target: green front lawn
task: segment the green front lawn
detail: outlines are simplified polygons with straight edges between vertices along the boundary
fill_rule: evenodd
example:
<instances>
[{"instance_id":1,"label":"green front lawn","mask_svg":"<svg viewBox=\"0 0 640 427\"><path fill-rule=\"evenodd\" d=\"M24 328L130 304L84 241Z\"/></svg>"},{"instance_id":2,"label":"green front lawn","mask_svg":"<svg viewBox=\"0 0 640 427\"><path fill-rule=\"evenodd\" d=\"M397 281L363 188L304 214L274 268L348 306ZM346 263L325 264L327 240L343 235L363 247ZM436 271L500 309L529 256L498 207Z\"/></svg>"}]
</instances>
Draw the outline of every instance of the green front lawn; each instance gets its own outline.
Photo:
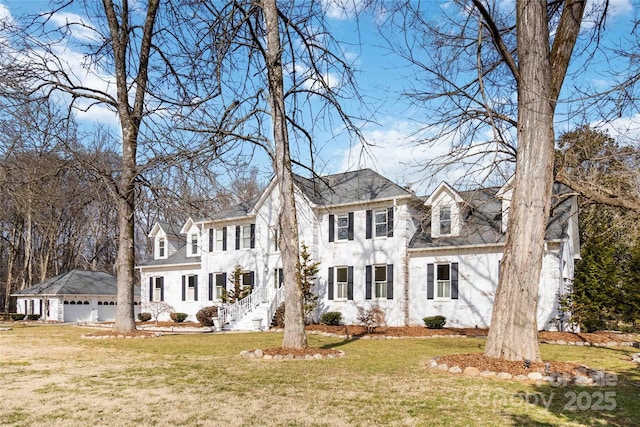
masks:
<instances>
[{"instance_id":1,"label":"green front lawn","mask_svg":"<svg viewBox=\"0 0 640 427\"><path fill-rule=\"evenodd\" d=\"M0 367L2 378L0 425L198 425L202 426L235 425L363 425L485 426L558 425L637 425L640 420L640 369L626 359L638 349L617 348L613 349L542 345L543 358L576 362L617 372L615 384L602 387L559 387L473 378L429 371L423 367L436 354L482 352L484 339L460 339L345 340L309 335L311 346L331 346L347 352L346 358L308 361L271 361L243 359L237 355L242 350L280 346L282 334L270 333L165 336L151 339L89 340L79 338L89 330L75 327L33 326L0 332Z\"/></svg>"}]
</instances>

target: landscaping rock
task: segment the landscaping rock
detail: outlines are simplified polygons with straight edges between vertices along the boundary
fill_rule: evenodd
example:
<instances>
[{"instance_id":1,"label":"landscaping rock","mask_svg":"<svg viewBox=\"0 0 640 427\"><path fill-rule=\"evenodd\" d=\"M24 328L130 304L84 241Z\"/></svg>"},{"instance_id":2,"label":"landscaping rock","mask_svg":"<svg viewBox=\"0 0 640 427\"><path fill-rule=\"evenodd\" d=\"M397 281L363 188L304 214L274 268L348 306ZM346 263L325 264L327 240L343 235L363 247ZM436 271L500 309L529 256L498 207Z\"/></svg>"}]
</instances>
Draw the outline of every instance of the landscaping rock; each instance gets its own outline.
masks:
<instances>
[{"instance_id":1,"label":"landscaping rock","mask_svg":"<svg viewBox=\"0 0 640 427\"><path fill-rule=\"evenodd\" d=\"M260 349L256 349L254 352L254 356L257 358L262 358L264 355L263 351Z\"/></svg>"},{"instance_id":2,"label":"landscaping rock","mask_svg":"<svg viewBox=\"0 0 640 427\"><path fill-rule=\"evenodd\" d=\"M514 380L519 381L525 381L529 379L527 375L520 374L513 377Z\"/></svg>"},{"instance_id":3,"label":"landscaping rock","mask_svg":"<svg viewBox=\"0 0 640 427\"><path fill-rule=\"evenodd\" d=\"M314 359L318 360L323 358L324 357L320 354L318 353L314 355L313 354L313 359Z\"/></svg>"},{"instance_id":4,"label":"landscaping rock","mask_svg":"<svg viewBox=\"0 0 640 427\"><path fill-rule=\"evenodd\" d=\"M274 356L274 360L283 360L283 356L279 354L278 354Z\"/></svg>"},{"instance_id":5,"label":"landscaping rock","mask_svg":"<svg viewBox=\"0 0 640 427\"><path fill-rule=\"evenodd\" d=\"M460 367L456 366L449 368L448 372L454 374L458 374L462 373L462 369Z\"/></svg>"},{"instance_id":6,"label":"landscaping rock","mask_svg":"<svg viewBox=\"0 0 640 427\"><path fill-rule=\"evenodd\" d=\"M580 385L584 385L593 384L593 379L585 376L580 375L576 375L573 380L574 383Z\"/></svg>"},{"instance_id":7,"label":"landscaping rock","mask_svg":"<svg viewBox=\"0 0 640 427\"><path fill-rule=\"evenodd\" d=\"M264 355L263 358L265 360L271 360L275 357L271 355L266 354L268 355Z\"/></svg>"},{"instance_id":8,"label":"landscaping rock","mask_svg":"<svg viewBox=\"0 0 640 427\"><path fill-rule=\"evenodd\" d=\"M511 380L513 377L513 375L509 373L505 372L500 372L495 376L499 379L506 380Z\"/></svg>"},{"instance_id":9,"label":"landscaping rock","mask_svg":"<svg viewBox=\"0 0 640 427\"><path fill-rule=\"evenodd\" d=\"M448 367L449 368L447 364L438 364L436 368L438 370L444 371L448 371Z\"/></svg>"},{"instance_id":10,"label":"landscaping rock","mask_svg":"<svg viewBox=\"0 0 640 427\"><path fill-rule=\"evenodd\" d=\"M492 371L489 371L488 370L480 372L480 376L483 377L488 378L492 377L496 377L497 376L496 372Z\"/></svg>"},{"instance_id":11,"label":"landscaping rock","mask_svg":"<svg viewBox=\"0 0 640 427\"><path fill-rule=\"evenodd\" d=\"M242 350L244 351L241 351L239 355L242 357L247 357L247 356L249 352L246 350Z\"/></svg>"},{"instance_id":12,"label":"landscaping rock","mask_svg":"<svg viewBox=\"0 0 640 427\"><path fill-rule=\"evenodd\" d=\"M478 368L469 366L471 367L466 367L464 370L464 374L470 376L478 376L480 375L480 371Z\"/></svg>"},{"instance_id":13,"label":"landscaping rock","mask_svg":"<svg viewBox=\"0 0 640 427\"><path fill-rule=\"evenodd\" d=\"M428 366L431 369L433 369L437 367L438 366L438 362L437 361L432 359L432 360L429 361Z\"/></svg>"},{"instance_id":14,"label":"landscaping rock","mask_svg":"<svg viewBox=\"0 0 640 427\"><path fill-rule=\"evenodd\" d=\"M533 381L538 381L542 380L543 376L541 373L537 372L532 372L527 375L528 378Z\"/></svg>"}]
</instances>

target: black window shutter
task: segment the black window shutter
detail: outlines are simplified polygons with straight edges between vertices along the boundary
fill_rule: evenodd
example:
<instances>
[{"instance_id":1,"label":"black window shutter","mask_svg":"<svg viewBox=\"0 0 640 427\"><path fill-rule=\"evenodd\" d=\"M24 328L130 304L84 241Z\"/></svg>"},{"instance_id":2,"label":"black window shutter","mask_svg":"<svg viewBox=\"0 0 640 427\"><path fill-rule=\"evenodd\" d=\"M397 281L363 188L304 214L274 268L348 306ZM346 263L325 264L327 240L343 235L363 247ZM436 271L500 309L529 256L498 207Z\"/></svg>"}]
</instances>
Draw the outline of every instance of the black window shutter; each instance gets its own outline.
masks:
<instances>
[{"instance_id":1,"label":"black window shutter","mask_svg":"<svg viewBox=\"0 0 640 427\"><path fill-rule=\"evenodd\" d=\"M235 249L238 250L240 249L240 240L241 230L240 226L236 226L235 233Z\"/></svg>"},{"instance_id":2,"label":"black window shutter","mask_svg":"<svg viewBox=\"0 0 640 427\"><path fill-rule=\"evenodd\" d=\"M389 207L387 213L387 222L388 226L387 233L387 237L393 237L394 217L394 211L393 207Z\"/></svg>"},{"instance_id":3,"label":"black window shutter","mask_svg":"<svg viewBox=\"0 0 640 427\"><path fill-rule=\"evenodd\" d=\"M387 299L393 299L393 264L389 264L388 266L387 264L387 272L386 270L387 278Z\"/></svg>"},{"instance_id":4,"label":"black window shutter","mask_svg":"<svg viewBox=\"0 0 640 427\"><path fill-rule=\"evenodd\" d=\"M213 273L209 273L208 278L208 299L209 301L213 300Z\"/></svg>"},{"instance_id":5,"label":"black window shutter","mask_svg":"<svg viewBox=\"0 0 640 427\"><path fill-rule=\"evenodd\" d=\"M194 276L194 301L198 301L198 275Z\"/></svg>"},{"instance_id":6,"label":"black window shutter","mask_svg":"<svg viewBox=\"0 0 640 427\"><path fill-rule=\"evenodd\" d=\"M222 238L222 250L225 251L227 250L227 227L223 227L222 230L223 235Z\"/></svg>"},{"instance_id":7,"label":"black window shutter","mask_svg":"<svg viewBox=\"0 0 640 427\"><path fill-rule=\"evenodd\" d=\"M371 210L366 210L366 239L371 239L372 237L372 225L373 211Z\"/></svg>"},{"instance_id":8,"label":"black window shutter","mask_svg":"<svg viewBox=\"0 0 640 427\"><path fill-rule=\"evenodd\" d=\"M214 229L209 229L209 252L212 252L214 249Z\"/></svg>"},{"instance_id":9,"label":"black window shutter","mask_svg":"<svg viewBox=\"0 0 640 427\"><path fill-rule=\"evenodd\" d=\"M284 283L284 271L281 267L279 270L278 268L278 272L279 278L278 287L282 286Z\"/></svg>"},{"instance_id":10,"label":"black window shutter","mask_svg":"<svg viewBox=\"0 0 640 427\"><path fill-rule=\"evenodd\" d=\"M250 227L250 246L251 248L255 248L255 223L252 223Z\"/></svg>"},{"instance_id":11,"label":"black window shutter","mask_svg":"<svg viewBox=\"0 0 640 427\"><path fill-rule=\"evenodd\" d=\"M348 240L354 240L354 213L349 211L348 216Z\"/></svg>"},{"instance_id":12,"label":"black window shutter","mask_svg":"<svg viewBox=\"0 0 640 427\"><path fill-rule=\"evenodd\" d=\"M154 280L154 278L152 277L150 277L149 282L149 301L153 301Z\"/></svg>"},{"instance_id":13,"label":"black window shutter","mask_svg":"<svg viewBox=\"0 0 640 427\"><path fill-rule=\"evenodd\" d=\"M182 301L185 301L186 299L186 276L184 275L182 275Z\"/></svg>"},{"instance_id":14,"label":"black window shutter","mask_svg":"<svg viewBox=\"0 0 640 427\"><path fill-rule=\"evenodd\" d=\"M161 292L160 297L160 301L164 301L164 277L160 277L162 278L159 278L161 284L160 288Z\"/></svg>"},{"instance_id":15,"label":"black window shutter","mask_svg":"<svg viewBox=\"0 0 640 427\"><path fill-rule=\"evenodd\" d=\"M222 274L222 279L223 287L226 291L227 287L227 273L225 272L223 273Z\"/></svg>"},{"instance_id":16,"label":"black window shutter","mask_svg":"<svg viewBox=\"0 0 640 427\"><path fill-rule=\"evenodd\" d=\"M458 263L452 263L451 266L451 299L458 299L459 297L458 282Z\"/></svg>"},{"instance_id":17,"label":"black window shutter","mask_svg":"<svg viewBox=\"0 0 640 427\"><path fill-rule=\"evenodd\" d=\"M434 264L430 263L431 264L427 264L427 299L434 299Z\"/></svg>"},{"instance_id":18,"label":"black window shutter","mask_svg":"<svg viewBox=\"0 0 640 427\"><path fill-rule=\"evenodd\" d=\"M365 269L365 299L371 299L372 297L372 267L371 265L367 265Z\"/></svg>"},{"instance_id":19,"label":"black window shutter","mask_svg":"<svg viewBox=\"0 0 640 427\"><path fill-rule=\"evenodd\" d=\"M255 277L255 273L256 272L252 271L250 273L250 280L251 290L252 288L253 290L255 281L254 282Z\"/></svg>"},{"instance_id":20,"label":"black window shutter","mask_svg":"<svg viewBox=\"0 0 640 427\"><path fill-rule=\"evenodd\" d=\"M353 300L353 266L349 266L348 269L348 274L347 279L348 283L347 284L347 296L348 300Z\"/></svg>"},{"instance_id":21,"label":"black window shutter","mask_svg":"<svg viewBox=\"0 0 640 427\"><path fill-rule=\"evenodd\" d=\"M328 284L327 288L328 296L328 300L333 300L334 298L334 268L329 266L328 271Z\"/></svg>"},{"instance_id":22,"label":"black window shutter","mask_svg":"<svg viewBox=\"0 0 640 427\"><path fill-rule=\"evenodd\" d=\"M335 218L333 214L330 214L329 217L329 242L334 242L334 232L335 222Z\"/></svg>"}]
</instances>

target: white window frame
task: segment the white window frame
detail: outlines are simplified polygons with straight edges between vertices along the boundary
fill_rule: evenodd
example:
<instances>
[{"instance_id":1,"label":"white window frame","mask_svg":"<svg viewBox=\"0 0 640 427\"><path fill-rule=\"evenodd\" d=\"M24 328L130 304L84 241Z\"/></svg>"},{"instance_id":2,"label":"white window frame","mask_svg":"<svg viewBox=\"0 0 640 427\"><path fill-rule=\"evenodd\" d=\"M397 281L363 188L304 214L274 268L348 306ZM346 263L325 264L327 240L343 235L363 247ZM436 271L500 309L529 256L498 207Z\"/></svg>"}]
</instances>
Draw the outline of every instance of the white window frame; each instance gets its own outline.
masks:
<instances>
[{"instance_id":1,"label":"white window frame","mask_svg":"<svg viewBox=\"0 0 640 427\"><path fill-rule=\"evenodd\" d=\"M240 249L250 249L251 247L251 224L248 224L240 226Z\"/></svg>"},{"instance_id":2,"label":"white window frame","mask_svg":"<svg viewBox=\"0 0 640 427\"><path fill-rule=\"evenodd\" d=\"M158 240L158 258L166 258L166 249L167 251L166 244L166 239L163 237L159 237Z\"/></svg>"},{"instance_id":3,"label":"white window frame","mask_svg":"<svg viewBox=\"0 0 640 427\"><path fill-rule=\"evenodd\" d=\"M186 277L185 300L185 301L190 302L196 301L195 299L196 285L197 275L193 274L191 275L187 275Z\"/></svg>"},{"instance_id":4,"label":"white window frame","mask_svg":"<svg viewBox=\"0 0 640 427\"><path fill-rule=\"evenodd\" d=\"M373 288L374 286L373 294L374 299L387 299L387 265L373 265ZM384 280L378 276L377 272L384 272Z\"/></svg>"},{"instance_id":5,"label":"white window frame","mask_svg":"<svg viewBox=\"0 0 640 427\"><path fill-rule=\"evenodd\" d=\"M344 213L346 214L341 214L335 215L335 234L336 232L335 241L347 241L349 237L349 213ZM345 236L341 236L341 232L343 232Z\"/></svg>"},{"instance_id":6,"label":"white window frame","mask_svg":"<svg viewBox=\"0 0 640 427\"><path fill-rule=\"evenodd\" d=\"M335 268L335 285L334 300L348 300L348 266L339 266ZM344 276L344 280L340 280L340 272L343 272Z\"/></svg>"},{"instance_id":7,"label":"white window frame","mask_svg":"<svg viewBox=\"0 0 640 427\"><path fill-rule=\"evenodd\" d=\"M441 206L439 214L439 227L440 235L452 235L452 229L453 225L452 220L452 210L451 206ZM444 218L443 213L448 212L448 218ZM443 228L444 223L447 225ZM448 230L444 231L447 226Z\"/></svg>"},{"instance_id":8,"label":"white window frame","mask_svg":"<svg viewBox=\"0 0 640 427\"><path fill-rule=\"evenodd\" d=\"M199 237L198 233L190 233L188 239L188 256L195 256L199 255Z\"/></svg>"},{"instance_id":9,"label":"white window frame","mask_svg":"<svg viewBox=\"0 0 640 427\"><path fill-rule=\"evenodd\" d=\"M223 273L215 273L214 276L215 295L215 299L220 300L222 299L226 290L226 275ZM219 276L220 278L221 284L219 284L218 279L219 281Z\"/></svg>"},{"instance_id":10,"label":"white window frame","mask_svg":"<svg viewBox=\"0 0 640 427\"><path fill-rule=\"evenodd\" d=\"M163 278L161 277L154 277L153 295L151 297L151 301L154 302L159 302L163 301L162 296L162 288Z\"/></svg>"},{"instance_id":11,"label":"white window frame","mask_svg":"<svg viewBox=\"0 0 640 427\"><path fill-rule=\"evenodd\" d=\"M382 209L378 210L373 210L373 219L375 231L375 237L387 237L388 235L389 224L388 219L388 209ZM384 221L379 223L378 219L379 214L384 216ZM378 226L384 226L384 230L379 230Z\"/></svg>"},{"instance_id":12,"label":"white window frame","mask_svg":"<svg viewBox=\"0 0 640 427\"><path fill-rule=\"evenodd\" d=\"M224 233L224 229L220 228L216 228L215 230L214 228L214 250L217 251L222 251L223 249Z\"/></svg>"},{"instance_id":13,"label":"white window frame","mask_svg":"<svg viewBox=\"0 0 640 427\"><path fill-rule=\"evenodd\" d=\"M451 300L451 263L443 263L441 264L436 264L435 267L435 278L434 276L435 286L434 299L439 300ZM441 271L444 273L446 270L446 278L441 276Z\"/></svg>"}]
</instances>

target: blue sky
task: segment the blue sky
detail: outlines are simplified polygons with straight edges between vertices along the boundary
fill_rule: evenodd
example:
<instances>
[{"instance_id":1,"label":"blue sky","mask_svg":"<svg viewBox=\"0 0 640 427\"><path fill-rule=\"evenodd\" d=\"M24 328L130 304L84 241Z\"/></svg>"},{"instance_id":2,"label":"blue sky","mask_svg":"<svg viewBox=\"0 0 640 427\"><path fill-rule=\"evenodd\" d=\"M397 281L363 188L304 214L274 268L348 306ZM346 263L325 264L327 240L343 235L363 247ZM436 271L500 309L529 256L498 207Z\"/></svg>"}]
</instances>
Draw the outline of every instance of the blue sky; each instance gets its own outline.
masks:
<instances>
[{"instance_id":1,"label":"blue sky","mask_svg":"<svg viewBox=\"0 0 640 427\"><path fill-rule=\"evenodd\" d=\"M357 22L355 14L345 13L331 5L331 0L323 0L327 6L327 18L333 35L344 43L345 51L354 64L360 93L365 101L364 105L350 101L343 104L347 112L367 118L369 122L361 122L361 130L370 144L364 152L359 143L345 133L336 121L332 129L316 129L314 135L316 142L322 147L318 161L318 171L323 174L343 172L361 167L371 167L401 185L410 184L418 193L423 194L443 179L453 184L466 176L466 170L454 170L426 180L429 174L421 169L425 161L436 156L446 156L452 141L445 141L433 147L418 146L414 143L415 135L428 118L401 96L410 86L420 83L412 80L412 69L399 58L391 54L378 32L377 23L385 17L379 13L360 13ZM635 11L630 0L611 0L611 10L604 35L610 41L626 36L630 31ZM0 0L0 17L7 19L26 11L33 12L47 9L48 1ZM615 137L618 129L637 138L640 133L640 116L636 110L606 126ZM95 107L86 112L79 113L78 119L88 125L97 121L117 126L117 118L105 108ZM82 55L78 52L66 51L70 64L76 62L80 78L90 84L103 85L108 76L102 76L98 79L80 71ZM451 4L445 1L425 2L436 20L442 8L450 8ZM557 135L572 128L576 124L571 120L565 120L560 116L555 130ZM607 76L595 73L583 76L594 84L607 85ZM500 5L507 10L513 7L513 0L502 0ZM359 0L351 0L359 8ZM57 19L66 19L61 13ZM260 155L257 161L265 161ZM592 121L596 122L598 118L593 116Z\"/></svg>"}]
</instances>

